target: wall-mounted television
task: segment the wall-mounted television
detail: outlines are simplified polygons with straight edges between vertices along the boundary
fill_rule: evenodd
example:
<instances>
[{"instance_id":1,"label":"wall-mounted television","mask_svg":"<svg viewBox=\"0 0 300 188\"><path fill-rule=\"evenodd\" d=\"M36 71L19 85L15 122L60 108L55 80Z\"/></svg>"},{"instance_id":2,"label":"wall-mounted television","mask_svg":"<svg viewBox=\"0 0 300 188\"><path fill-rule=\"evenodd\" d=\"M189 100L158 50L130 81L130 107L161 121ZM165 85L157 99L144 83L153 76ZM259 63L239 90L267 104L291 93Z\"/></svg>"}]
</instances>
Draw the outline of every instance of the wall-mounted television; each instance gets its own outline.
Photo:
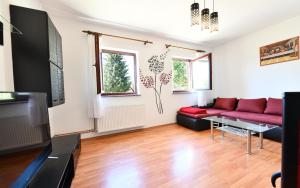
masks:
<instances>
[{"instance_id":1,"label":"wall-mounted television","mask_svg":"<svg viewBox=\"0 0 300 188\"><path fill-rule=\"evenodd\" d=\"M0 155L2 155L40 147L47 146L51 141L47 102L47 98L46 94L42 93L28 93L0 92Z\"/></svg>"}]
</instances>

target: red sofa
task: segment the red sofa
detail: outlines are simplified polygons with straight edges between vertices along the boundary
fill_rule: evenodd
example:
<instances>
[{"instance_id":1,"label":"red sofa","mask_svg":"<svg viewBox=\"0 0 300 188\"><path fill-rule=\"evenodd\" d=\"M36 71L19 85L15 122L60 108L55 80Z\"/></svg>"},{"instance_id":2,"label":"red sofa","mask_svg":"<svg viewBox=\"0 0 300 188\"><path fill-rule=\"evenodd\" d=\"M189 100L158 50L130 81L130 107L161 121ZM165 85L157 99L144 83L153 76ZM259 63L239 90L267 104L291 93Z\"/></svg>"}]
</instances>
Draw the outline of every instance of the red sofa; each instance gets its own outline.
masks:
<instances>
[{"instance_id":1,"label":"red sofa","mask_svg":"<svg viewBox=\"0 0 300 188\"><path fill-rule=\"evenodd\" d=\"M266 137L277 141L281 141L282 111L282 99L269 98L268 100L264 98L254 99L246 99L226 98L216 98L214 104L210 107L203 107L207 110L205 114L193 114L179 111L177 114L177 122L178 124L198 131L208 129L210 128L208 121L202 119L202 118L211 116L220 115L232 118L242 119L244 120L256 122L263 123L278 125L280 127L273 130L266 132Z\"/></svg>"}]
</instances>

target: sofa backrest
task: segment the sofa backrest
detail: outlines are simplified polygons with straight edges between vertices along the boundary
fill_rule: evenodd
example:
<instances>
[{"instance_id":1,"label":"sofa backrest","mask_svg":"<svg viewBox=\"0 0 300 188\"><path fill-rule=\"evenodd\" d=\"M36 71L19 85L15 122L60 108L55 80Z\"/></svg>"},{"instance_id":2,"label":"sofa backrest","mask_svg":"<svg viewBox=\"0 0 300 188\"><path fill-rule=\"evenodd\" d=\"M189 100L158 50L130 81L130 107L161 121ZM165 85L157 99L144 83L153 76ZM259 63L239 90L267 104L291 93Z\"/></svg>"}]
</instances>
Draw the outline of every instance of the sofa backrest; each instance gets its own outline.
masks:
<instances>
[{"instance_id":1,"label":"sofa backrest","mask_svg":"<svg viewBox=\"0 0 300 188\"><path fill-rule=\"evenodd\" d=\"M215 100L214 104L214 108L219 109L227 110L232 111L235 109L237 102L237 98L219 98L219 97Z\"/></svg>"},{"instance_id":2,"label":"sofa backrest","mask_svg":"<svg viewBox=\"0 0 300 188\"><path fill-rule=\"evenodd\" d=\"M269 98L267 102L267 104L266 108L264 112L266 114L278 115L282 115L282 111L283 107L282 102L284 101L281 99Z\"/></svg>"},{"instance_id":3,"label":"sofa backrest","mask_svg":"<svg viewBox=\"0 0 300 188\"><path fill-rule=\"evenodd\" d=\"M256 113L261 113L273 115L277 115L282 116L283 105L283 99L275 98L268 98L268 100L264 98L252 99L247 99L227 98L223 98L217 97L219 98L214 98L212 105L213 108L226 110L231 111L251 112Z\"/></svg>"},{"instance_id":4,"label":"sofa backrest","mask_svg":"<svg viewBox=\"0 0 300 188\"><path fill-rule=\"evenodd\" d=\"M264 113L266 106L267 100L264 98L260 98L258 99L239 99L238 105L237 106L236 111L245 112L262 113Z\"/></svg>"}]
</instances>

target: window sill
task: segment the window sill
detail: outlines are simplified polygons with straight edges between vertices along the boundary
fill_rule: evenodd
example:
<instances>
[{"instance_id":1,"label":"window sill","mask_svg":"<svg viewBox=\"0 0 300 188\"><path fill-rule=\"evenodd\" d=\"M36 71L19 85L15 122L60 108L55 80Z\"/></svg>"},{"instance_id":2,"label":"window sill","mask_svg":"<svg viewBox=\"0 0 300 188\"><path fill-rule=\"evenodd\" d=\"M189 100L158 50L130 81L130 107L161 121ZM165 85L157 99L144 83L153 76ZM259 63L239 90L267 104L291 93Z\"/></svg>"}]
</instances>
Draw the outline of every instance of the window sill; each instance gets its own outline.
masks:
<instances>
[{"instance_id":1,"label":"window sill","mask_svg":"<svg viewBox=\"0 0 300 188\"><path fill-rule=\"evenodd\" d=\"M127 94L114 94L104 93L102 94L101 95L101 96L106 97L128 97L141 96L140 94L131 94L133 93Z\"/></svg>"},{"instance_id":2,"label":"window sill","mask_svg":"<svg viewBox=\"0 0 300 188\"><path fill-rule=\"evenodd\" d=\"M188 91L173 91L173 94L188 94L197 93L194 91L190 91L186 90Z\"/></svg>"},{"instance_id":3,"label":"window sill","mask_svg":"<svg viewBox=\"0 0 300 188\"><path fill-rule=\"evenodd\" d=\"M173 91L173 94L188 94L197 93L203 91L213 91L210 89L204 89L200 90L183 90L179 91L181 90L175 91Z\"/></svg>"}]
</instances>

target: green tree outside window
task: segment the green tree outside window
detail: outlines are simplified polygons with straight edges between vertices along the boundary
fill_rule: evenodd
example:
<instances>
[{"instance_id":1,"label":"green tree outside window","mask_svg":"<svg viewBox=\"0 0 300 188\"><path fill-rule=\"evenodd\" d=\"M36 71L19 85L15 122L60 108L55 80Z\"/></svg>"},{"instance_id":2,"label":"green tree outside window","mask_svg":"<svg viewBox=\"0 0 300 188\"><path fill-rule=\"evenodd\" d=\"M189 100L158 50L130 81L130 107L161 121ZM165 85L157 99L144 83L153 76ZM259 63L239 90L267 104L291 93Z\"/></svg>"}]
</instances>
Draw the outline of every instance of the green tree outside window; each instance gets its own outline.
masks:
<instances>
[{"instance_id":1,"label":"green tree outside window","mask_svg":"<svg viewBox=\"0 0 300 188\"><path fill-rule=\"evenodd\" d=\"M173 82L175 91L177 89L179 90L188 89L188 76L187 67L187 63L181 60L177 59L173 59L173 75L174 73Z\"/></svg>"},{"instance_id":2,"label":"green tree outside window","mask_svg":"<svg viewBox=\"0 0 300 188\"><path fill-rule=\"evenodd\" d=\"M106 53L104 68L104 80L103 85L104 83L104 92L107 93L130 92L130 91L134 92L134 89L131 87L132 83L130 78L128 66L122 55L118 54L112 54Z\"/></svg>"}]
</instances>

